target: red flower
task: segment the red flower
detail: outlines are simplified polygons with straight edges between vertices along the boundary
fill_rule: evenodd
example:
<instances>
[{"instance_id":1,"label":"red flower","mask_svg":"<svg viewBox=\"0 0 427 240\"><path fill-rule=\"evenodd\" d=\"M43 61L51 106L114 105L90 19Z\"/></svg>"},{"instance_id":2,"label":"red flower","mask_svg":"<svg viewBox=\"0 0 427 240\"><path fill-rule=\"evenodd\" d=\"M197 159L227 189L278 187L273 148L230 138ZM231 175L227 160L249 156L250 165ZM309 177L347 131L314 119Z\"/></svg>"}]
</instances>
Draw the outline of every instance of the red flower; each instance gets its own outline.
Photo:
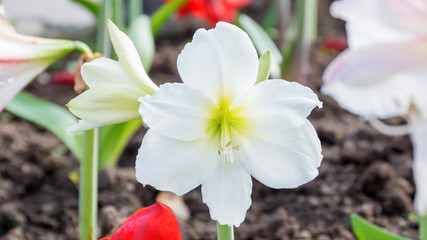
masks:
<instances>
[{"instance_id":1,"label":"red flower","mask_svg":"<svg viewBox=\"0 0 427 240\"><path fill-rule=\"evenodd\" d=\"M131 215L117 230L112 236L111 238L104 238L99 240L180 240L182 239L178 223L172 211L166 206L159 202L148 207L140 209Z\"/></svg>"},{"instance_id":2,"label":"red flower","mask_svg":"<svg viewBox=\"0 0 427 240\"><path fill-rule=\"evenodd\" d=\"M214 26L218 21L233 22L236 15L238 9L247 6L255 0L189 0L189 2L182 7L179 11L180 16L191 14L197 18L205 20L210 24Z\"/></svg>"}]
</instances>

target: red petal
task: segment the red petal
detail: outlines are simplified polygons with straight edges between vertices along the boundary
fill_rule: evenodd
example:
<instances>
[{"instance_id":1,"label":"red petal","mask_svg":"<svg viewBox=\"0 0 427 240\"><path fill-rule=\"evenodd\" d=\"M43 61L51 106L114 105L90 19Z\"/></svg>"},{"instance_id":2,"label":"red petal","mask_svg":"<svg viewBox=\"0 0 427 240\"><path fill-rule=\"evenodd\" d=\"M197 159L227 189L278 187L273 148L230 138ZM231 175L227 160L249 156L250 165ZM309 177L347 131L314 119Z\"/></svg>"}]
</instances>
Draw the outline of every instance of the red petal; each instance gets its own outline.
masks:
<instances>
[{"instance_id":1,"label":"red petal","mask_svg":"<svg viewBox=\"0 0 427 240\"><path fill-rule=\"evenodd\" d=\"M348 48L347 40L343 38L327 38L329 39L325 39L322 45L323 45L323 47L327 49L331 49L339 51L343 51Z\"/></svg>"},{"instance_id":2,"label":"red petal","mask_svg":"<svg viewBox=\"0 0 427 240\"><path fill-rule=\"evenodd\" d=\"M172 211L166 206L158 202L157 203L148 207L140 209L130 216L126 221L113 235L110 240L180 240L182 239L178 223Z\"/></svg>"},{"instance_id":3,"label":"red petal","mask_svg":"<svg viewBox=\"0 0 427 240\"><path fill-rule=\"evenodd\" d=\"M61 71L59 72L55 72L50 74L50 82L54 84L62 84L72 86L74 86L74 77L75 79L74 73L73 73L66 71Z\"/></svg>"},{"instance_id":4,"label":"red petal","mask_svg":"<svg viewBox=\"0 0 427 240\"><path fill-rule=\"evenodd\" d=\"M204 20L208 22L213 26L220 21L233 22L235 16L236 16L238 8L246 6L255 0L190 0L189 2L179 9L179 16L189 15L190 14L196 17ZM169 0L162 0L167 2L171 0Z\"/></svg>"},{"instance_id":5,"label":"red petal","mask_svg":"<svg viewBox=\"0 0 427 240\"><path fill-rule=\"evenodd\" d=\"M244 7L252 3L255 0L223 0L226 4L233 7L240 8Z\"/></svg>"}]
</instances>

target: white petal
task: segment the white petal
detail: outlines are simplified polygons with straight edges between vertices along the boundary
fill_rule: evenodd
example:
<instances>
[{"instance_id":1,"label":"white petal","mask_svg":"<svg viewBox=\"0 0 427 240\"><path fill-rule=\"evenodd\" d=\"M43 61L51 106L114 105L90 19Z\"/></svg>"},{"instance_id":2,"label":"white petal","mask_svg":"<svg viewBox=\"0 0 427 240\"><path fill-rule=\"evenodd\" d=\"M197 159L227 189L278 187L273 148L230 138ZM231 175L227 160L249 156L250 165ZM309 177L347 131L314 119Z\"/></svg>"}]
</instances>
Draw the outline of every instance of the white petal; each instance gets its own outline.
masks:
<instances>
[{"instance_id":1,"label":"white petal","mask_svg":"<svg viewBox=\"0 0 427 240\"><path fill-rule=\"evenodd\" d=\"M16 32L10 23L5 20L4 16L0 16L0 60L4 63L11 63L19 61L27 61L44 58L52 58L57 59L67 54L75 48L75 42L70 40L54 39L42 38L22 35Z\"/></svg>"},{"instance_id":2,"label":"white petal","mask_svg":"<svg viewBox=\"0 0 427 240\"><path fill-rule=\"evenodd\" d=\"M202 184L202 193L203 201L208 205L210 213L212 219L217 221L222 225L236 226L237 227L242 223L251 204L252 180L248 172L238 163L226 164L219 167L216 170L208 180Z\"/></svg>"},{"instance_id":3,"label":"white petal","mask_svg":"<svg viewBox=\"0 0 427 240\"><path fill-rule=\"evenodd\" d=\"M65 55L75 48L74 41L58 39L51 39L28 36L17 33L11 24L7 20L5 16L4 7L0 5L0 60L7 63L8 61L13 62L17 60L26 60L52 57L58 55Z\"/></svg>"},{"instance_id":4,"label":"white petal","mask_svg":"<svg viewBox=\"0 0 427 240\"><path fill-rule=\"evenodd\" d=\"M73 133L77 132L84 131L101 127L103 125L93 123L88 121L83 120L79 120L78 123L75 124L71 126L68 130L69 132Z\"/></svg>"},{"instance_id":5,"label":"white petal","mask_svg":"<svg viewBox=\"0 0 427 240\"><path fill-rule=\"evenodd\" d=\"M427 36L427 30L425 26L427 21L427 1L423 0L407 0L403 2L400 0L377 0L380 7L379 10L381 10L381 16L384 21L397 28L414 34L419 35Z\"/></svg>"},{"instance_id":6,"label":"white petal","mask_svg":"<svg viewBox=\"0 0 427 240\"><path fill-rule=\"evenodd\" d=\"M119 62L105 58L99 58L87 63L82 66L82 76L84 80L90 88L82 94L72 100L67 105L72 113L82 119L97 125L105 125L119 123L141 118L138 112L139 104L138 98L147 94L133 82L127 73ZM78 124L75 129L85 128L87 126Z\"/></svg>"},{"instance_id":7,"label":"white petal","mask_svg":"<svg viewBox=\"0 0 427 240\"><path fill-rule=\"evenodd\" d=\"M50 63L45 61L38 61L34 62L29 62L21 64L0 64L0 113L10 100L20 91L32 81L34 77L41 73Z\"/></svg>"},{"instance_id":8,"label":"white petal","mask_svg":"<svg viewBox=\"0 0 427 240\"><path fill-rule=\"evenodd\" d=\"M252 176L262 183L273 188L295 188L312 180L319 174L317 169L320 165L322 158L320 141L317 136L316 131L307 119L306 123L300 127L292 130L268 133L263 133L244 136L238 139L239 147L238 158L246 169Z\"/></svg>"},{"instance_id":9,"label":"white petal","mask_svg":"<svg viewBox=\"0 0 427 240\"><path fill-rule=\"evenodd\" d=\"M132 80L123 67L120 63L111 59L105 58L99 58L94 60L83 65L81 70L82 76L85 82L89 87L89 88L93 88L97 86L101 86L107 84L125 84L135 88L139 88L137 84Z\"/></svg>"},{"instance_id":10,"label":"white petal","mask_svg":"<svg viewBox=\"0 0 427 240\"><path fill-rule=\"evenodd\" d=\"M413 130L411 135L411 139L413 146L414 158L413 167L414 175L414 179L416 186L415 203L415 207L419 215L424 216L427 214L427 174L426 176L427 168L427 120L422 120L424 121L412 122L411 123Z\"/></svg>"},{"instance_id":11,"label":"white petal","mask_svg":"<svg viewBox=\"0 0 427 240\"><path fill-rule=\"evenodd\" d=\"M141 183L150 185L161 191L171 191L178 195L182 195L193 189L210 177L219 164L218 155L218 144L212 143L209 137L193 141L183 141L166 138L150 129L146 134L143 140L142 145L138 153L136 163L136 178Z\"/></svg>"},{"instance_id":12,"label":"white petal","mask_svg":"<svg viewBox=\"0 0 427 240\"><path fill-rule=\"evenodd\" d=\"M331 6L331 14L335 17L346 21L346 27L348 38L350 48L358 48L367 46L371 44L396 42L409 39L415 36L413 32L398 28L393 23L385 18L386 10L385 5L378 0L344 0L340 1L334 1ZM405 5L400 1L400 5Z\"/></svg>"},{"instance_id":13,"label":"white petal","mask_svg":"<svg viewBox=\"0 0 427 240\"><path fill-rule=\"evenodd\" d=\"M375 116L379 118L387 118L397 116L401 116L407 113L412 102L419 106L424 106L427 101L427 94L424 93L427 88L427 81L424 80L427 75L427 44L421 41L415 41L396 44L385 44L354 50L347 50L334 60L326 69L323 77L324 83L322 89L322 93L332 96L341 106L352 113L364 116ZM420 108L424 115L427 116L426 108Z\"/></svg>"},{"instance_id":14,"label":"white petal","mask_svg":"<svg viewBox=\"0 0 427 240\"><path fill-rule=\"evenodd\" d=\"M36 76L44 70L48 65L72 51L75 46L73 41L32 37L18 34L9 22L5 19L3 6L0 6L0 93L0 112L6 104Z\"/></svg>"},{"instance_id":15,"label":"white petal","mask_svg":"<svg viewBox=\"0 0 427 240\"><path fill-rule=\"evenodd\" d=\"M211 111L214 107L213 102L198 90L181 83L166 83L161 86L159 91L152 96L148 95L140 99L141 103L139 110L144 122L152 129L166 137L182 140L193 140L201 138L205 136L208 125L208 119L211 118Z\"/></svg>"},{"instance_id":16,"label":"white petal","mask_svg":"<svg viewBox=\"0 0 427 240\"><path fill-rule=\"evenodd\" d=\"M108 23L108 28L111 40L114 48L124 68L131 78L138 85L146 92L149 94L154 94L158 89L157 85L154 84L148 76L143 67L140 58L136 49L134 45L127 35L122 32L109 20Z\"/></svg>"},{"instance_id":17,"label":"white petal","mask_svg":"<svg viewBox=\"0 0 427 240\"><path fill-rule=\"evenodd\" d=\"M258 59L256 51L251 41L246 33L237 27L227 23L221 22L216 25L216 28L211 30L199 29L195 34L192 42L187 44L181 53L178 57L178 71L184 83L201 90L207 96L211 98L218 104L220 96L225 95L232 102L242 96L256 81L258 69Z\"/></svg>"},{"instance_id":18,"label":"white petal","mask_svg":"<svg viewBox=\"0 0 427 240\"><path fill-rule=\"evenodd\" d=\"M81 119L99 125L106 125L119 123L139 119L141 118L138 112L139 105L138 98L139 97L144 94L139 90L127 85L119 84L105 84L88 90L70 101L67 106L72 113Z\"/></svg>"},{"instance_id":19,"label":"white petal","mask_svg":"<svg viewBox=\"0 0 427 240\"><path fill-rule=\"evenodd\" d=\"M10 61L11 63L19 61L32 61L37 60L43 58L52 58L51 62L58 59L67 54L73 50L75 46L73 41L52 39L47 39L31 37L17 34L13 35L2 35L0 32L0 59L2 62L6 62Z\"/></svg>"},{"instance_id":20,"label":"white petal","mask_svg":"<svg viewBox=\"0 0 427 240\"><path fill-rule=\"evenodd\" d=\"M321 103L316 95L312 90L296 82L288 82L284 80L266 80L254 86L231 110L237 111L249 121L249 128L253 131L259 132L274 131L280 131L285 130L303 125L313 108L317 106L321 107Z\"/></svg>"}]
</instances>

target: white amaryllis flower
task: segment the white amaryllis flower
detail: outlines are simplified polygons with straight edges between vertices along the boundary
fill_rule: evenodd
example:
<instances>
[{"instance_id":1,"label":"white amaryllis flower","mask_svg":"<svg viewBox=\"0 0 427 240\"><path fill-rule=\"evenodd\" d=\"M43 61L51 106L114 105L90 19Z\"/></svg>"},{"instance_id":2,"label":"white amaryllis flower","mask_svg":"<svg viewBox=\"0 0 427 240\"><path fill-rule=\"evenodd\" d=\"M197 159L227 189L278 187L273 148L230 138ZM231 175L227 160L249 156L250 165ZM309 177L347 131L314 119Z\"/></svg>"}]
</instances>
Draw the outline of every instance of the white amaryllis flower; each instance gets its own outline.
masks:
<instances>
[{"instance_id":1,"label":"white amaryllis flower","mask_svg":"<svg viewBox=\"0 0 427 240\"><path fill-rule=\"evenodd\" d=\"M427 148L425 129L427 118L427 0L343 0L334 2L331 6L331 14L346 21L346 27L349 40L349 48L332 61L325 71L322 92L331 96L344 108L353 113L371 120L374 126L389 134L410 133L414 146L414 174L417 187L416 208L421 215L427 215L427 174L427 155L423 154ZM388 118L398 116L406 116L410 122L408 126L393 129L382 126L376 118Z\"/></svg>"},{"instance_id":2,"label":"white amaryllis flower","mask_svg":"<svg viewBox=\"0 0 427 240\"><path fill-rule=\"evenodd\" d=\"M173 192L182 195L202 184L203 201L208 205L212 219L222 224L239 226L245 217L245 213L251 204L252 176L267 186L274 188L295 188L315 178L322 158L320 142L311 123L306 119L314 107L321 105L316 95L308 88L296 83L283 80L267 80L255 85L258 71L258 60L256 51L247 34L237 27L227 23L220 22L212 30L199 29L195 34L192 42L187 44L178 58L178 71L184 83L168 83L161 85L159 91L153 95L140 98L141 104L139 109L144 121L149 127L138 154L136 164L136 177L139 182L151 185L160 190Z\"/></svg>"},{"instance_id":3,"label":"white amaryllis flower","mask_svg":"<svg viewBox=\"0 0 427 240\"><path fill-rule=\"evenodd\" d=\"M35 77L47 68L51 64L74 50L80 50L86 52L90 52L86 45L80 42L76 41L40 38L22 35L17 33L10 23L6 20L4 8L0 4L0 112L4 108L7 103Z\"/></svg>"},{"instance_id":4,"label":"white amaryllis flower","mask_svg":"<svg viewBox=\"0 0 427 240\"><path fill-rule=\"evenodd\" d=\"M84 64L81 71L83 78L89 89L70 101L67 106L72 113L81 119L78 124L71 127L70 131L81 131L105 125L114 124L139 119L141 118L138 111L139 103L138 98L147 94L153 94L159 89L151 80L146 73L142 65L137 51L129 37L122 32L110 21L108 21L108 29L113 46L119 58L120 62L105 58L99 58Z\"/></svg>"},{"instance_id":5,"label":"white amaryllis flower","mask_svg":"<svg viewBox=\"0 0 427 240\"><path fill-rule=\"evenodd\" d=\"M325 71L322 92L331 96L339 102L341 106L353 113L364 116L375 116L381 118L400 116L406 115L413 103L422 111L424 116L427 117L427 96L425 92L427 88L427 28L427 1L421 0L344 0L334 2L331 6L331 12L333 16L338 17L346 21L347 34L349 38L349 48L332 61Z\"/></svg>"}]
</instances>

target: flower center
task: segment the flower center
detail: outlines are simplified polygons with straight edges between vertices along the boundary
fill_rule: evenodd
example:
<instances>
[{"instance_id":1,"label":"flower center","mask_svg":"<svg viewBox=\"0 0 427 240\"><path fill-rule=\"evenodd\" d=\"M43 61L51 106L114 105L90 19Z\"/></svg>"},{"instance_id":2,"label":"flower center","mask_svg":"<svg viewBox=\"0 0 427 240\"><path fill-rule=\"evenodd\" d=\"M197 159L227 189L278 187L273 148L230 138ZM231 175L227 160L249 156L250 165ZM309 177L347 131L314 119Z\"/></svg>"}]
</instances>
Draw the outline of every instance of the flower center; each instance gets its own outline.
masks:
<instances>
[{"instance_id":1,"label":"flower center","mask_svg":"<svg viewBox=\"0 0 427 240\"><path fill-rule=\"evenodd\" d=\"M239 146L235 139L237 135L242 129L246 129L245 118L240 112L239 110L232 108L230 101L227 101L227 98L223 98L219 105L212 109L213 116L210 120L208 131L219 143L218 153L221 166L228 164L232 164L236 161L237 157L237 151L239 151Z\"/></svg>"}]
</instances>

